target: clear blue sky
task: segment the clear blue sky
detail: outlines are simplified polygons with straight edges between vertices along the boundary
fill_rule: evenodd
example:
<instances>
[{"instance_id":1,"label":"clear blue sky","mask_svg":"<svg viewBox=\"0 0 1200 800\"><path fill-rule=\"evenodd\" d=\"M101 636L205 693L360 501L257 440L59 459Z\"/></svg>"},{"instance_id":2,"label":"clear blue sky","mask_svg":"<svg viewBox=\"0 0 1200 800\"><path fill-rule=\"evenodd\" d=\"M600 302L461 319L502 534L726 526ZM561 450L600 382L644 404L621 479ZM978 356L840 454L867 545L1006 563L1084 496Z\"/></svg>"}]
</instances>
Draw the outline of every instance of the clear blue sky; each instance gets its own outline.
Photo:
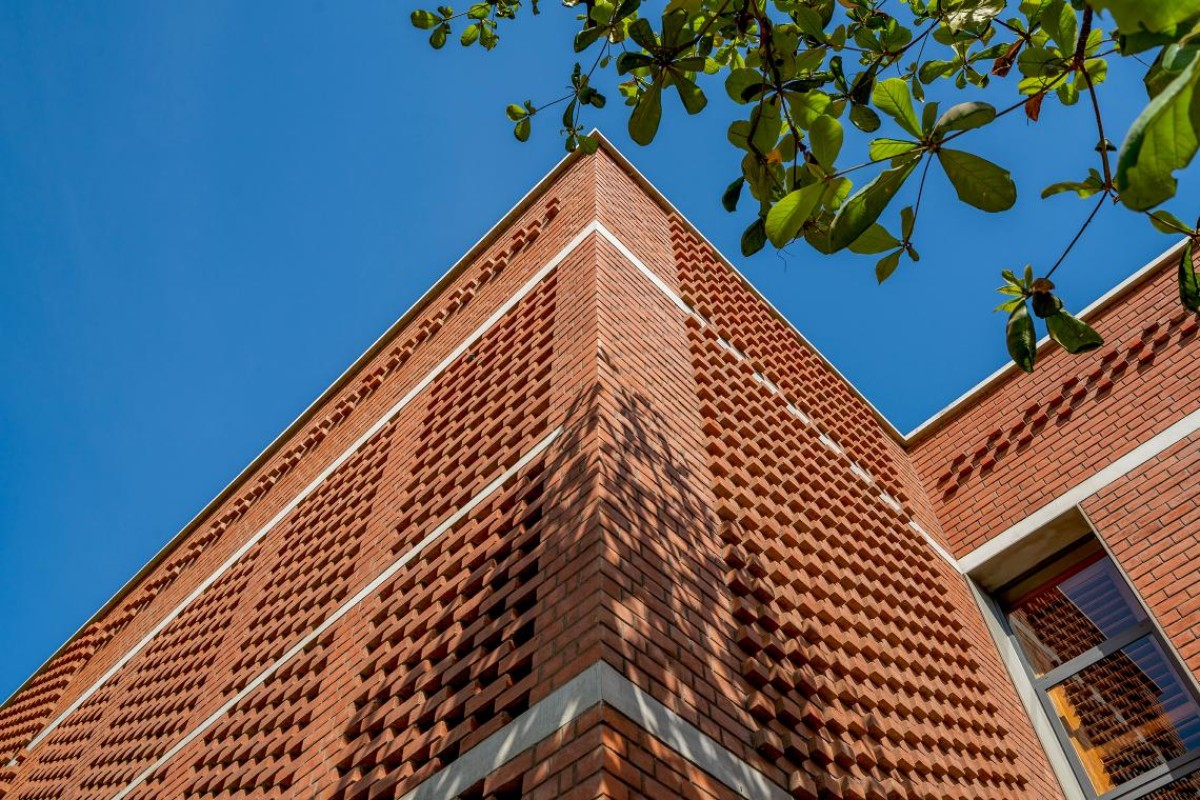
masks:
<instances>
[{"instance_id":1,"label":"clear blue sky","mask_svg":"<svg viewBox=\"0 0 1200 800\"><path fill-rule=\"evenodd\" d=\"M517 27L491 55L452 44L435 54L407 21L410 5L389 0L245 3L238 0L67 3L9 0L0 9L0 372L0 698L18 685L275 436L562 155L551 118L522 147L511 136L504 103L558 96L573 59L564 41L574 13L543 0L544 15ZM1012 213L991 216L958 206L943 178L932 180L919 229L920 265L905 264L885 287L875 287L871 260L817 257L807 248L737 260L749 276L903 431L912 427L1003 363L1002 320L992 313L999 269L1053 259L1091 207L1071 196L1037 200L1046 170L1056 179L1082 178L1094 157L1090 114L1049 101L1036 127L1014 115L978 137L978 151L1013 169L1023 199ZM731 111L723 102L696 120L669 118L652 147L640 149L625 137L621 106L590 118L726 253L734 256L745 219L721 211L718 194L736 173L736 155L722 133ZM1067 302L1080 308L1172 243L1141 220L1115 209L1105 213L1057 276ZM1117 76L1102 96L1117 141L1145 97L1137 78ZM1200 194L1191 188L1173 210L1194 213Z\"/></svg>"}]
</instances>

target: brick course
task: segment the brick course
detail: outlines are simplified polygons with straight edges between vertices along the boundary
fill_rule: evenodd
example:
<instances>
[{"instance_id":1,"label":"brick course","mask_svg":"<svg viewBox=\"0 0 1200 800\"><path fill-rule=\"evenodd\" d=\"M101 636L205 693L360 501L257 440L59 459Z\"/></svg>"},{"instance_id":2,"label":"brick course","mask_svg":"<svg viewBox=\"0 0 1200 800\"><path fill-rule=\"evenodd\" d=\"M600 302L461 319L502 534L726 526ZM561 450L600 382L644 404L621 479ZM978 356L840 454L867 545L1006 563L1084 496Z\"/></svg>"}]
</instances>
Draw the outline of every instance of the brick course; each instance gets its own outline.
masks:
<instances>
[{"instance_id":1,"label":"brick course","mask_svg":"<svg viewBox=\"0 0 1200 800\"><path fill-rule=\"evenodd\" d=\"M599 660L789 795L798 798L1053 798L1058 788L964 580L925 537L962 555L1196 407L1195 321L1174 312L1164 275L1155 275L1098 318L1110 346L1085 360L1048 356L1036 379L1009 375L909 445L607 146L594 157L572 156L223 496L0 710L0 798L296 797L399 798L457 761ZM722 800L742 796L628 717L598 704L457 795L465 800L670 797ZM1194 436L1089 499L1084 506L1194 671L1200 667L1194 529L1200 510L1189 493L1200 441ZM471 346L425 384L425 377L594 221L615 235L693 314L685 313L598 230L587 235ZM264 525L266 533L90 695L84 694ZM33 737L85 695L87 699L32 748ZM392 570L373 592L360 591L383 570ZM551 444L518 469L513 465L547 440Z\"/></svg>"}]
</instances>

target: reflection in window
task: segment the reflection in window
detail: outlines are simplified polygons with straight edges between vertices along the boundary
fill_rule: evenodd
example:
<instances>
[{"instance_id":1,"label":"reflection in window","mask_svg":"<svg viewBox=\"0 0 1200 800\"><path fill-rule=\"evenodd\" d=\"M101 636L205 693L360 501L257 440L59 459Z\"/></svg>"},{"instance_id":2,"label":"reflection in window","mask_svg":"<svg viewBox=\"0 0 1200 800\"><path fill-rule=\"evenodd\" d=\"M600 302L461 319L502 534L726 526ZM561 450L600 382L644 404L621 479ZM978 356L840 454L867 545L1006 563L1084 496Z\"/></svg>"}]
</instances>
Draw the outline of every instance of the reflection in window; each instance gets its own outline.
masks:
<instances>
[{"instance_id":1,"label":"reflection in window","mask_svg":"<svg viewBox=\"0 0 1200 800\"><path fill-rule=\"evenodd\" d=\"M1110 560L1103 557L1071 575L1027 595L1009 615L1009 621L1036 674L1041 675L1083 653L1146 618L1141 606L1135 602L1123 580Z\"/></svg>"},{"instance_id":2,"label":"reflection in window","mask_svg":"<svg viewBox=\"0 0 1200 800\"><path fill-rule=\"evenodd\" d=\"M1195 800L1200 797L1200 771L1173 782L1144 796L1143 800Z\"/></svg>"},{"instance_id":3,"label":"reflection in window","mask_svg":"<svg viewBox=\"0 0 1200 800\"><path fill-rule=\"evenodd\" d=\"M1012 583L1010 592L1000 594L1012 634L1048 712L1056 720L1063 746L1074 756L1076 772L1094 798L1200 799L1200 732L1200 710L1196 698L1124 577L1095 541L1044 563Z\"/></svg>"},{"instance_id":4,"label":"reflection in window","mask_svg":"<svg viewBox=\"0 0 1200 800\"><path fill-rule=\"evenodd\" d=\"M1166 764L1200 745L1200 711L1156 641L1146 637L1092 664L1047 692L1097 792L1102 793L1139 776L1151 768Z\"/></svg>"}]
</instances>

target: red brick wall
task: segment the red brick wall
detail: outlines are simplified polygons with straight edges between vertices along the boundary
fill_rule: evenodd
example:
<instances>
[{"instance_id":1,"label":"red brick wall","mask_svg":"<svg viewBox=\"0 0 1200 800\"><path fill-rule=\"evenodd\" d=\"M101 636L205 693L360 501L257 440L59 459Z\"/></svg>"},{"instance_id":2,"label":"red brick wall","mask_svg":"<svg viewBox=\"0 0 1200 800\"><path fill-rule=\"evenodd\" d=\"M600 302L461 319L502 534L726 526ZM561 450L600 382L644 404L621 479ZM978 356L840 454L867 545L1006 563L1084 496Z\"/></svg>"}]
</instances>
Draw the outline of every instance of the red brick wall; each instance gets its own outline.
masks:
<instances>
[{"instance_id":1,"label":"red brick wall","mask_svg":"<svg viewBox=\"0 0 1200 800\"><path fill-rule=\"evenodd\" d=\"M583 247L366 444L24 760L9 781L12 797L108 797L121 788L395 557L480 489L580 405L587 383L575 373L594 361L583 354L595 296L576 290L559 302L557 282L591 281L593 256ZM456 657L527 638L529 618L555 609L535 602L543 582L536 562L546 555L555 571L572 565L565 542L543 549L537 530L562 518L550 513L534 524L515 515L541 498L549 481L564 493L578 477L557 461L535 482L533 464L396 581L418 597L384 588L385 598L363 602L300 658L301 672L290 665L164 766L140 795L254 794L269 786L308 796L314 786L326 791L355 769L360 734L349 732L360 696L372 655L403 631L401 658L410 669L394 676L397 690L453 651ZM0 713L1 759L8 760L357 438L571 239L595 215L591 161L575 164L366 364L291 438L113 608ZM513 682L487 704L477 700L456 735L480 720L518 712L549 685L528 676L541 667L528 645L506 653L507 674L458 676L470 691ZM409 732L402 719L388 721L405 735L408 755L425 755L425 775L437 766L438 746L451 747L424 718ZM491 593L467 604L456 593L486 575ZM403 619L389 619L386 599L408 610ZM442 627L454 617L458 639ZM546 455L562 459L565 446Z\"/></svg>"},{"instance_id":2,"label":"red brick wall","mask_svg":"<svg viewBox=\"0 0 1200 800\"><path fill-rule=\"evenodd\" d=\"M599 659L796 796L966 798L1055 797L1056 789L964 583L908 522L942 535L911 462L864 402L692 233L604 152L576 160L258 469L0 713L0 759L12 756L403 396L588 223L598 218L710 323L683 314L605 238L592 236L358 450L6 777L8 798L110 798L385 568L555 429L563 432L546 450L152 775L133 797L399 797ZM462 798L729 797L729 792L610 709L595 709L464 794ZM814 421L806 425L785 408L789 399Z\"/></svg>"},{"instance_id":3,"label":"red brick wall","mask_svg":"<svg viewBox=\"0 0 1200 800\"><path fill-rule=\"evenodd\" d=\"M1200 319L1179 307L1174 264L1168 263L1089 320L1107 341L1101 350L1074 358L1053 345L1042 352L1035 374L1009 373L921 438L912 449L913 460L926 482L954 552L959 556L976 548L1200 407ZM1196 622L1200 599L1200 495L1196 494L1200 447L1194 434L1080 504L1194 674L1200 672L1200 649Z\"/></svg>"},{"instance_id":4,"label":"red brick wall","mask_svg":"<svg viewBox=\"0 0 1200 800\"><path fill-rule=\"evenodd\" d=\"M1143 597L1193 674L1200 674L1200 493L1197 475L1200 470L1200 434L1193 434L1082 503L1083 509Z\"/></svg>"},{"instance_id":5,"label":"red brick wall","mask_svg":"<svg viewBox=\"0 0 1200 800\"><path fill-rule=\"evenodd\" d=\"M1042 351L1034 374L1011 371L910 447L913 461L927 486L955 555L973 550L1200 406L1200 349L1197 318L1179 306L1174 268L1166 268L1090 320L1107 342L1099 351L1073 357L1053 344Z\"/></svg>"},{"instance_id":6,"label":"red brick wall","mask_svg":"<svg viewBox=\"0 0 1200 800\"><path fill-rule=\"evenodd\" d=\"M905 458L867 407L785 324L773 317L695 236L675 226L676 255L683 290L710 324L689 324L689 345L710 484L720 521L708 540L720 559L739 672L746 695L742 720L751 731L750 742L770 766L782 772L798 794L860 797L890 792L913 797L1053 797L1058 791L962 579L908 523L931 517ZM811 425L788 410L789 402L813 421Z\"/></svg>"}]
</instances>

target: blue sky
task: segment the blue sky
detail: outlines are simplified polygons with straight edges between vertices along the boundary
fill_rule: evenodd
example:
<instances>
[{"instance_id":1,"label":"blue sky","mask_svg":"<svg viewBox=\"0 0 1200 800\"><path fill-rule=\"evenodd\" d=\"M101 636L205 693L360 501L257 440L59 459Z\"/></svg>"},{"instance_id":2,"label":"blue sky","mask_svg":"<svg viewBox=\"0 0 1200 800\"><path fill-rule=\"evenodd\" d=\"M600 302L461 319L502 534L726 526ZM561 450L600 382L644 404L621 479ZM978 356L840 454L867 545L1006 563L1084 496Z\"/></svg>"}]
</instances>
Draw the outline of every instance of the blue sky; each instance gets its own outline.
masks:
<instances>
[{"instance_id":1,"label":"blue sky","mask_svg":"<svg viewBox=\"0 0 1200 800\"><path fill-rule=\"evenodd\" d=\"M506 102L559 96L574 57L565 43L574 13L544 0L544 14L512 29L492 54L451 45L435 54L406 20L411 6L382 0L299 2L14 2L0 3L0 332L0 666L0 697L6 696L135 572L562 156L553 119L539 119L530 144L518 145L502 112ZM1002 320L992 313L999 270L1054 259L1091 207L1071 196L1037 200L1045 182L1082 177L1095 158L1091 116L1083 104L1066 110L1049 100L1037 126L1014 114L977 136L975 150L1012 169L1022 196L1014 212L991 216L958 205L943 177L928 187L917 238L923 259L876 288L871 259L819 257L803 246L736 261L756 284L903 431L911 428L1003 363ZM591 117L724 253L735 256L746 217L725 214L717 198L736 173L736 153L723 136L733 110L723 101L696 119L669 115L654 145L641 149L624 135L624 109L615 103ZM1135 216L1107 209L1055 278L1068 304L1081 308L1172 243ZM1101 99L1117 141L1146 98L1136 76L1116 70ZM1190 185L1171 208L1187 218L1200 196ZM724 99L719 83L704 84L714 101Z\"/></svg>"}]
</instances>

